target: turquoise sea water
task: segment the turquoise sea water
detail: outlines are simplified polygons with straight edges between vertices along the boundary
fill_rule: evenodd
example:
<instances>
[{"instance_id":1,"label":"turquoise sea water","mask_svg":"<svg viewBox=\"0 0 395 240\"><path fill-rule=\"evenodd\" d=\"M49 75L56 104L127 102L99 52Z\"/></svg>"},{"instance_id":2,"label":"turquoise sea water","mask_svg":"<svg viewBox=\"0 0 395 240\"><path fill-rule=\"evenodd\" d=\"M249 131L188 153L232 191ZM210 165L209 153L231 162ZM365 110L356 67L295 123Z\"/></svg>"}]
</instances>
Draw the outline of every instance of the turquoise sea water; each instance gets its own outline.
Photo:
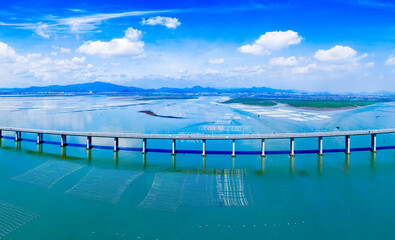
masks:
<instances>
[{"instance_id":1,"label":"turquoise sea water","mask_svg":"<svg viewBox=\"0 0 395 240\"><path fill-rule=\"evenodd\" d=\"M368 151L354 152L349 156L342 153L328 153L321 157L314 154L297 154L293 159L287 155L269 155L263 159L258 155L238 155L235 159L228 155L209 155L204 158L197 154L178 154L174 157L169 154L148 152L145 156L138 152L97 149L88 150L71 146L61 149L58 145L48 144L37 146L35 142L23 141L16 144L13 140L2 138L0 150L0 237L6 239L267 239L390 239L394 233L395 215L395 149L381 150L376 155ZM330 131L387 128L394 128L395 103L383 103L356 109L337 111L316 111L295 109L284 106L268 107L252 107L240 105L221 105L221 98L216 97L182 100L161 100L139 101L131 97L82 96L78 97L0 97L0 126L77 131L206 134ZM296 150L317 149L317 139L295 139ZM344 138L324 138L324 149L344 149ZM267 150L289 150L288 140L266 140ZM231 150L231 141L207 141L207 150ZM260 150L260 141L236 141L237 150ZM178 149L201 150L201 141L181 141L176 143ZM351 137L351 147L370 147L370 136ZM377 146L395 146L395 138L392 134L378 135ZM150 140L147 148L171 149L171 141ZM120 147L141 147L141 140L121 140ZM112 145L112 139L93 139L93 145ZM138 111L151 111L159 115L180 117L182 119L154 117ZM67 140L72 143L85 143L86 139L74 137ZM59 136L45 136L43 140L60 141ZM36 139L35 135L23 134L23 139ZM2 133L11 137L14 133Z\"/></svg>"}]
</instances>

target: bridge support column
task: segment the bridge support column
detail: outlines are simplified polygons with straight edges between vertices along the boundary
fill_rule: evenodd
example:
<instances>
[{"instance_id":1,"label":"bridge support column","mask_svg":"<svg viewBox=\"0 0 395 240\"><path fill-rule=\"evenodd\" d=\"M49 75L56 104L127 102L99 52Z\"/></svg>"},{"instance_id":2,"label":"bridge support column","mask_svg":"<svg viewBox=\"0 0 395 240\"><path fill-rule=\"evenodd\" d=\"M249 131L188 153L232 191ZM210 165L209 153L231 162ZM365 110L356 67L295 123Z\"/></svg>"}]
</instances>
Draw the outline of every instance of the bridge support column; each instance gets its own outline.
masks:
<instances>
[{"instance_id":1,"label":"bridge support column","mask_svg":"<svg viewBox=\"0 0 395 240\"><path fill-rule=\"evenodd\" d=\"M262 139L261 142L261 157L265 157L266 156L265 153L265 139Z\"/></svg>"},{"instance_id":2,"label":"bridge support column","mask_svg":"<svg viewBox=\"0 0 395 240\"><path fill-rule=\"evenodd\" d=\"M202 141L202 155L204 158L207 154L206 153L206 141L204 138Z\"/></svg>"},{"instance_id":3,"label":"bridge support column","mask_svg":"<svg viewBox=\"0 0 395 240\"><path fill-rule=\"evenodd\" d=\"M345 146L346 148L345 153L348 154L346 155L351 154L350 140L350 136L348 135L346 136L345 137Z\"/></svg>"},{"instance_id":4,"label":"bridge support column","mask_svg":"<svg viewBox=\"0 0 395 240\"><path fill-rule=\"evenodd\" d=\"M64 147L68 146L67 145L67 136L65 135L61 135L61 145L59 146Z\"/></svg>"},{"instance_id":5,"label":"bridge support column","mask_svg":"<svg viewBox=\"0 0 395 240\"><path fill-rule=\"evenodd\" d=\"M235 154L236 149L235 144L235 139L233 139L232 142L232 152L231 156L234 157L236 157L236 152Z\"/></svg>"},{"instance_id":6,"label":"bridge support column","mask_svg":"<svg viewBox=\"0 0 395 240\"><path fill-rule=\"evenodd\" d=\"M114 152L118 152L119 150L119 139L120 138L116 137L114 139L114 146L113 150Z\"/></svg>"},{"instance_id":7,"label":"bridge support column","mask_svg":"<svg viewBox=\"0 0 395 240\"><path fill-rule=\"evenodd\" d=\"M377 143L376 138L376 134L372 134L371 137L371 147L370 151L374 153L378 152L377 151L377 146L376 141Z\"/></svg>"},{"instance_id":8,"label":"bridge support column","mask_svg":"<svg viewBox=\"0 0 395 240\"><path fill-rule=\"evenodd\" d=\"M36 142L38 145L44 143L43 138L43 133L38 133L37 136L37 141Z\"/></svg>"},{"instance_id":9,"label":"bridge support column","mask_svg":"<svg viewBox=\"0 0 395 240\"><path fill-rule=\"evenodd\" d=\"M318 155L321 156L323 155L323 141L322 137L319 137L318 140Z\"/></svg>"},{"instance_id":10,"label":"bridge support column","mask_svg":"<svg viewBox=\"0 0 395 240\"><path fill-rule=\"evenodd\" d=\"M176 139L173 139L172 144L172 151L171 155L174 155L172 156L176 155Z\"/></svg>"},{"instance_id":11,"label":"bridge support column","mask_svg":"<svg viewBox=\"0 0 395 240\"><path fill-rule=\"evenodd\" d=\"M146 154L147 150L146 149L147 144L147 140L148 139L144 138L142 144L142 154Z\"/></svg>"},{"instance_id":12,"label":"bridge support column","mask_svg":"<svg viewBox=\"0 0 395 240\"><path fill-rule=\"evenodd\" d=\"M17 142L22 140L21 136L21 132L17 131L15 137L15 141Z\"/></svg>"},{"instance_id":13,"label":"bridge support column","mask_svg":"<svg viewBox=\"0 0 395 240\"><path fill-rule=\"evenodd\" d=\"M92 143L92 137L91 136L87 136L87 142L86 149L89 150L93 148Z\"/></svg>"},{"instance_id":14,"label":"bridge support column","mask_svg":"<svg viewBox=\"0 0 395 240\"><path fill-rule=\"evenodd\" d=\"M295 147L294 138L291 138L290 141L290 151L289 155L292 157L296 156L295 155L295 148L294 150Z\"/></svg>"}]
</instances>

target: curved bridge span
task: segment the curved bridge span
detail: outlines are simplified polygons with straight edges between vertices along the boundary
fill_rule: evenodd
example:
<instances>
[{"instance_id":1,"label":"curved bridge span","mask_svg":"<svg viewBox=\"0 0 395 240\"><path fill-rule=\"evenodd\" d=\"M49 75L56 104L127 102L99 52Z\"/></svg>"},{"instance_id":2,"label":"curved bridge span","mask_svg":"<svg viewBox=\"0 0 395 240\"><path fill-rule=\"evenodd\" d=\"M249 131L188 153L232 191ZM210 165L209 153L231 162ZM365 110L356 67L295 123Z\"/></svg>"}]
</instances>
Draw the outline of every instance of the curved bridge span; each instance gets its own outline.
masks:
<instances>
[{"instance_id":1,"label":"curved bridge span","mask_svg":"<svg viewBox=\"0 0 395 240\"><path fill-rule=\"evenodd\" d=\"M322 132L294 133L247 134L210 135L198 134L154 134L132 133L118 133L96 132L84 132L34 129L7 127L0 127L0 138L11 138L2 135L2 132L15 132L15 142L22 141L22 133L30 133L37 134L36 144L53 143L44 141L44 135L56 135L60 136L60 147L67 147L67 136L86 137L87 142L86 149L99 148L110 148L114 151L125 150L140 151L144 154L148 152L168 152L172 154L181 153L202 154L204 157L207 154L231 154L234 158L238 154L259 154L264 157L268 154L288 154L293 156L297 153L317 153L321 155L326 152L344 152L349 155L353 151L365 151L369 150L375 152L380 149L394 149L395 146L387 146L377 147L376 140L377 134L382 134L395 133L395 128L387 129L364 130L346 131ZM290 145L289 151L265 151L265 139L290 139ZM206 151L206 140L232 140L232 151ZM317 138L319 147L315 150L295 150L295 138ZM236 147L235 140L254 140L260 140L261 151L236 151ZM202 140L202 150L176 150L176 140ZM323 149L323 138L332 137L341 137L345 137L345 148L341 149ZM165 139L172 140L172 149L147 149L147 141L150 139ZM360 135L371 135L370 147L364 148L351 148L351 136L357 136ZM141 139L142 143L141 148L119 148L119 139ZM98 146L92 145L92 138L114 138L114 147ZM68 144L72 146L86 146L81 144ZM25 140L33 141L30 138Z\"/></svg>"}]
</instances>

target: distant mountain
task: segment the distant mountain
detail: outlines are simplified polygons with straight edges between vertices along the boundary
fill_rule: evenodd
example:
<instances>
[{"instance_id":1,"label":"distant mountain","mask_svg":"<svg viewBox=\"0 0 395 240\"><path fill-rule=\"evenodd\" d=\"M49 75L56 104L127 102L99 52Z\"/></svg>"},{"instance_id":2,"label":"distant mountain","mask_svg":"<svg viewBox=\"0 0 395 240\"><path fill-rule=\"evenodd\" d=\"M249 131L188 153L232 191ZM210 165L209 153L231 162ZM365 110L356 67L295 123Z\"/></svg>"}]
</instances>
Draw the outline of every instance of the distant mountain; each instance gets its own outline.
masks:
<instances>
[{"instance_id":1,"label":"distant mountain","mask_svg":"<svg viewBox=\"0 0 395 240\"><path fill-rule=\"evenodd\" d=\"M150 94L203 94L209 95L226 94L274 94L278 93L287 94L292 94L298 92L291 90L285 90L268 88L264 87L219 89L199 86L195 86L191 88L167 88L165 87L157 89L147 89L123 86L110 83L100 82L93 82L91 83L87 83L67 85L63 86L59 85L55 85L40 87L35 86L26 88L4 88L0 89L0 94L58 94L62 93L81 94L145 94L143 95Z\"/></svg>"},{"instance_id":2,"label":"distant mountain","mask_svg":"<svg viewBox=\"0 0 395 240\"><path fill-rule=\"evenodd\" d=\"M141 88L131 87L122 86L110 83L100 82L94 82L92 83L87 83L68 85L63 86L59 85L55 85L40 87L35 86L26 88L6 88L0 89L0 94L28 94L49 93L127 93L134 92L132 93L142 92L146 92L147 90Z\"/></svg>"}]
</instances>

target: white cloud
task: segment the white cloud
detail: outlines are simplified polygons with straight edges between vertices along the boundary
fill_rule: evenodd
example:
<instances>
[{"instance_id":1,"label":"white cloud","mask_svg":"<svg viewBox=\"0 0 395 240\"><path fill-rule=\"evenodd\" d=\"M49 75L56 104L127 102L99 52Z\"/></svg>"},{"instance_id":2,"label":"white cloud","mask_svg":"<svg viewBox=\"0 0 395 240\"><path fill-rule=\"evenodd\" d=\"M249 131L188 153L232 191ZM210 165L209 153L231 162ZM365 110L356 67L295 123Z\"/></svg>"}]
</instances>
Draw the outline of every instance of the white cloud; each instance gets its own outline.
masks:
<instances>
[{"instance_id":1,"label":"white cloud","mask_svg":"<svg viewBox=\"0 0 395 240\"><path fill-rule=\"evenodd\" d=\"M34 31L38 35L45 38L50 38L51 33L62 33L69 32L75 34L90 32L96 30L102 22L113 19L120 18L137 16L141 16L150 14L167 13L175 10L154 10L152 11L135 11L116 13L103 13L87 15L61 18L51 15L44 16L40 18L40 21L44 21L46 22L26 23L10 23L0 22L0 26L8 26L13 27L19 29L25 29Z\"/></svg>"},{"instance_id":2,"label":"white cloud","mask_svg":"<svg viewBox=\"0 0 395 240\"><path fill-rule=\"evenodd\" d=\"M152 17L146 20L147 19L143 19L141 23L144 25L162 25L167 27L168 28L175 29L181 24L177 18L166 17L156 16L157 17Z\"/></svg>"},{"instance_id":3,"label":"white cloud","mask_svg":"<svg viewBox=\"0 0 395 240\"><path fill-rule=\"evenodd\" d=\"M259 65L254 65L256 66L238 66L233 69L234 72L239 72L245 74L243 73L254 74L260 74L264 72L266 72L265 71L264 67Z\"/></svg>"},{"instance_id":4,"label":"white cloud","mask_svg":"<svg viewBox=\"0 0 395 240\"><path fill-rule=\"evenodd\" d=\"M39 58L43 55L40 54L35 53L31 54L28 54L27 57L28 59L35 58Z\"/></svg>"},{"instance_id":5,"label":"white cloud","mask_svg":"<svg viewBox=\"0 0 395 240\"><path fill-rule=\"evenodd\" d=\"M355 58L355 57L357 53L355 50L347 46L343 47L345 46L336 45L336 46L328 50L319 50L315 53L314 58L322 62L343 62L359 60ZM363 55L361 56L365 57L368 55Z\"/></svg>"},{"instance_id":6,"label":"white cloud","mask_svg":"<svg viewBox=\"0 0 395 240\"><path fill-rule=\"evenodd\" d=\"M72 58L72 62L77 63L85 63L86 59L85 57L79 57L81 58L77 57L73 57L75 58Z\"/></svg>"},{"instance_id":7,"label":"white cloud","mask_svg":"<svg viewBox=\"0 0 395 240\"><path fill-rule=\"evenodd\" d=\"M300 43L302 39L298 34L299 33L290 30L283 32L281 31L267 32L263 35L260 36L258 40L256 40L253 44L249 44L239 47L239 52L257 55L268 55L272 53L272 51L279 50L283 48L291 45L295 45Z\"/></svg>"},{"instance_id":8,"label":"white cloud","mask_svg":"<svg viewBox=\"0 0 395 240\"><path fill-rule=\"evenodd\" d=\"M390 66L394 66L395 64L395 57L390 57L386 60L385 64Z\"/></svg>"},{"instance_id":9,"label":"white cloud","mask_svg":"<svg viewBox=\"0 0 395 240\"><path fill-rule=\"evenodd\" d=\"M119 18L134 16L138 16L156 13L169 12L165 10L161 11L135 11L119 13L100 14L96 14L81 16L55 19L55 22L60 25L64 25L69 27L69 28L72 33L76 33L87 32L96 29L98 25L100 25L103 21L112 19Z\"/></svg>"},{"instance_id":10,"label":"white cloud","mask_svg":"<svg viewBox=\"0 0 395 240\"><path fill-rule=\"evenodd\" d=\"M71 59L61 59L46 57L42 57L42 55L35 53L24 55L17 54L14 49L7 44L0 41L0 60L2 60L2 64L0 64L0 73L10 81L23 79L24 81L29 80L33 80L38 82L49 81L56 81L61 78L74 79L82 79L82 75L87 74L87 69L92 68L91 64L86 64L86 60L85 57L75 57Z\"/></svg>"},{"instance_id":11,"label":"white cloud","mask_svg":"<svg viewBox=\"0 0 395 240\"><path fill-rule=\"evenodd\" d=\"M370 68L374 66L376 64L373 62L368 62L370 63L366 63L365 66L366 67Z\"/></svg>"},{"instance_id":12,"label":"white cloud","mask_svg":"<svg viewBox=\"0 0 395 240\"><path fill-rule=\"evenodd\" d=\"M220 59L209 59L208 62L210 64L223 64L224 63L224 59L222 58L218 58Z\"/></svg>"},{"instance_id":13,"label":"white cloud","mask_svg":"<svg viewBox=\"0 0 395 240\"><path fill-rule=\"evenodd\" d=\"M71 49L67 48L60 47L60 49L59 49L61 53L70 53L71 51Z\"/></svg>"},{"instance_id":14,"label":"white cloud","mask_svg":"<svg viewBox=\"0 0 395 240\"><path fill-rule=\"evenodd\" d=\"M178 73L183 74L189 73L187 72L189 71L188 68L182 68L184 69L180 69L179 68Z\"/></svg>"},{"instance_id":15,"label":"white cloud","mask_svg":"<svg viewBox=\"0 0 395 240\"><path fill-rule=\"evenodd\" d=\"M39 24L35 30L35 33L40 36L46 38L50 38L50 36L48 32L48 25L46 24Z\"/></svg>"},{"instance_id":16,"label":"white cloud","mask_svg":"<svg viewBox=\"0 0 395 240\"><path fill-rule=\"evenodd\" d=\"M293 72L299 74L304 74L309 72L314 69L317 69L318 67L317 63L311 63L304 67L299 67L293 68Z\"/></svg>"},{"instance_id":17,"label":"white cloud","mask_svg":"<svg viewBox=\"0 0 395 240\"><path fill-rule=\"evenodd\" d=\"M15 55L15 50L6 44L2 42L0 42L0 58L14 58L16 54Z\"/></svg>"},{"instance_id":18,"label":"white cloud","mask_svg":"<svg viewBox=\"0 0 395 240\"><path fill-rule=\"evenodd\" d=\"M219 74L219 71L215 69L207 68L205 72L203 73L206 75L214 75Z\"/></svg>"},{"instance_id":19,"label":"white cloud","mask_svg":"<svg viewBox=\"0 0 395 240\"><path fill-rule=\"evenodd\" d=\"M131 56L136 58L139 57L143 57L144 47L144 42L140 40L142 35L141 31L133 28L128 28L125 33L125 37L123 38L114 39L108 42L96 41L92 41L86 42L81 46L77 50L78 53L82 53L92 55L98 55L102 57L125 56Z\"/></svg>"},{"instance_id":20,"label":"white cloud","mask_svg":"<svg viewBox=\"0 0 395 240\"><path fill-rule=\"evenodd\" d=\"M292 56L288 58L280 57L276 58L272 58L269 62L270 65L275 66L293 66L297 64L298 63L297 59L293 56Z\"/></svg>"}]
</instances>

